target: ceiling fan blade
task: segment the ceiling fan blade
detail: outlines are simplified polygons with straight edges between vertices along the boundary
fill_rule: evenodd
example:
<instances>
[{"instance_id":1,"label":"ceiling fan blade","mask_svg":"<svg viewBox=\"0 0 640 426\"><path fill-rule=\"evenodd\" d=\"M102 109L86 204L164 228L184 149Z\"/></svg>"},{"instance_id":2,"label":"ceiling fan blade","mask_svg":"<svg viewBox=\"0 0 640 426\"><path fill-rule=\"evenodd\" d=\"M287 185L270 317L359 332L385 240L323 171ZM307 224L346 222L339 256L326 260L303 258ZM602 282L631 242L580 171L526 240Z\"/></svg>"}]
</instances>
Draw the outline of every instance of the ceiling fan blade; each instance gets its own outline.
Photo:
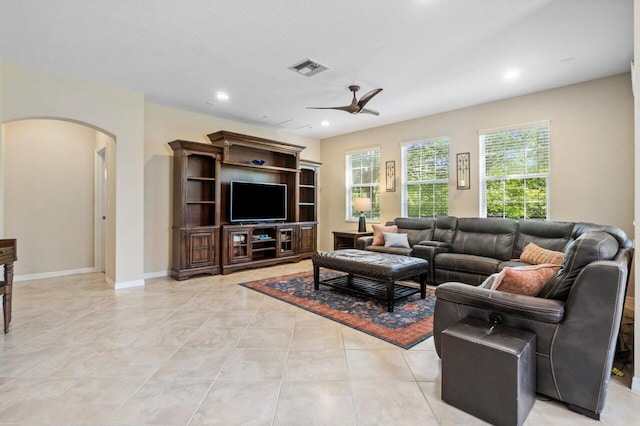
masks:
<instances>
[{"instance_id":1,"label":"ceiling fan blade","mask_svg":"<svg viewBox=\"0 0 640 426\"><path fill-rule=\"evenodd\" d=\"M308 109L331 109L345 111L351 113L357 113L359 109L357 105L347 105L349 106L331 107L305 107Z\"/></svg>"},{"instance_id":2,"label":"ceiling fan blade","mask_svg":"<svg viewBox=\"0 0 640 426\"><path fill-rule=\"evenodd\" d=\"M357 85L349 86L349 90L353 93L353 97L352 101L350 105L335 107L305 107L308 109L328 109L339 110L347 112L353 114L357 114L362 112L378 116L379 112L369 109L365 109L364 106L376 95L384 89L381 88L375 89L367 93L358 101L356 97L356 92L361 88Z\"/></svg>"},{"instance_id":3,"label":"ceiling fan blade","mask_svg":"<svg viewBox=\"0 0 640 426\"><path fill-rule=\"evenodd\" d=\"M379 112L371 109L370 109L365 108L361 109L360 113L365 113L377 116L379 116Z\"/></svg>"},{"instance_id":4,"label":"ceiling fan blade","mask_svg":"<svg viewBox=\"0 0 640 426\"><path fill-rule=\"evenodd\" d=\"M383 90L382 88L378 88L371 91L362 96L359 101L358 104L359 107L362 108L376 95Z\"/></svg>"}]
</instances>

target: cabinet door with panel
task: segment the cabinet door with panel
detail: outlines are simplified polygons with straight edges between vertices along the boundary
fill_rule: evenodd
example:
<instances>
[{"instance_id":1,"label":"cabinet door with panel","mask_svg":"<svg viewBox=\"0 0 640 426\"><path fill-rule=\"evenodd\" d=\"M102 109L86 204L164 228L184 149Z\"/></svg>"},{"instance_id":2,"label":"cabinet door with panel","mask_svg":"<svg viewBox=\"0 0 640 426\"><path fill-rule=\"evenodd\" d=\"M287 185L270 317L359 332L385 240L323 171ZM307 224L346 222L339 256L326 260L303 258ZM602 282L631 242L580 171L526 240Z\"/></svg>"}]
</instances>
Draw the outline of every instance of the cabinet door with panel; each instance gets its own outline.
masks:
<instances>
[{"instance_id":1,"label":"cabinet door with panel","mask_svg":"<svg viewBox=\"0 0 640 426\"><path fill-rule=\"evenodd\" d=\"M217 264L217 259L215 255L218 238L217 237L217 229L204 229L206 230L191 231L186 233L187 237L187 246L186 250L188 253L187 268L194 268L211 266Z\"/></svg>"},{"instance_id":2,"label":"cabinet door with panel","mask_svg":"<svg viewBox=\"0 0 640 426\"><path fill-rule=\"evenodd\" d=\"M316 250L316 224L314 223L305 224L304 222L299 225L299 253L302 257L304 255L307 257L313 254Z\"/></svg>"}]
</instances>

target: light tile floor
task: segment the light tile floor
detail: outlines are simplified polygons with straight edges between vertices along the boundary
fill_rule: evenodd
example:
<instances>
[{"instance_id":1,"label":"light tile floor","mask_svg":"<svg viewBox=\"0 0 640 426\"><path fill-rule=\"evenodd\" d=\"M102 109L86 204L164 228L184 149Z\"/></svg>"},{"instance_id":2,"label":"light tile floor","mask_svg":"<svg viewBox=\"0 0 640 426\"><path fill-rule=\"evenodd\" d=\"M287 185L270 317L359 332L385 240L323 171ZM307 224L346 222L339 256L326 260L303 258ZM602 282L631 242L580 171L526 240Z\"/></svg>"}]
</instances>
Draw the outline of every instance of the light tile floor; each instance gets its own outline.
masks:
<instances>
[{"instance_id":1,"label":"light tile floor","mask_svg":"<svg viewBox=\"0 0 640 426\"><path fill-rule=\"evenodd\" d=\"M440 401L440 364L431 338L407 351L321 317L236 285L240 282L312 269L309 260L300 263L212 277L199 277L180 282L167 278L149 279L145 287L114 291L105 284L103 274L91 274L15 283L14 310L10 333L0 337L0 424L96 424L231 425L235 424L274 425L471 425L484 423ZM628 377L612 379L602 425L639 424L640 396L628 389ZM537 399L526 425L593 425L598 423L567 410L563 404Z\"/></svg>"}]
</instances>

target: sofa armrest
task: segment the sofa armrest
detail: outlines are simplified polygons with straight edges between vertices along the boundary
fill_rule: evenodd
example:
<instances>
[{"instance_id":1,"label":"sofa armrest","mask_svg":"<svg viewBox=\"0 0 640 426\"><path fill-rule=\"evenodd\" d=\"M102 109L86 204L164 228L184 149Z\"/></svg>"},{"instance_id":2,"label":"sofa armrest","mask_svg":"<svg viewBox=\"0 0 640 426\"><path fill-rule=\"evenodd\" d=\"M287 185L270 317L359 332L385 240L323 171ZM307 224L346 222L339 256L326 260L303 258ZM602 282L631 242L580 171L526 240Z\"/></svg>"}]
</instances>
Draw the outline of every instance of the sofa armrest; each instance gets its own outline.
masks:
<instances>
[{"instance_id":1,"label":"sofa armrest","mask_svg":"<svg viewBox=\"0 0 640 426\"><path fill-rule=\"evenodd\" d=\"M356 242L356 248L362 250L363 250L368 246L372 245L372 244L374 237L372 236L365 236L363 237L359 237Z\"/></svg>"},{"instance_id":2,"label":"sofa armrest","mask_svg":"<svg viewBox=\"0 0 640 426\"><path fill-rule=\"evenodd\" d=\"M624 262L606 261L597 261L589 264L579 274L571 289L566 302L567 315L559 328L551 350L553 367L556 372L555 378L559 392L563 399L594 413L600 413L604 407L610 374L615 354L615 350L624 304L625 289L627 282L627 266Z\"/></svg>"},{"instance_id":3,"label":"sofa armrest","mask_svg":"<svg viewBox=\"0 0 640 426\"><path fill-rule=\"evenodd\" d=\"M436 289L437 301L441 300L480 308L493 311L498 314L503 314L538 321L556 324L563 320L565 312L564 302L555 300L520 295L473 286L467 284L450 282L442 284Z\"/></svg>"},{"instance_id":4,"label":"sofa armrest","mask_svg":"<svg viewBox=\"0 0 640 426\"><path fill-rule=\"evenodd\" d=\"M429 262L429 271L427 275L427 284L435 284L435 259L436 255L440 253L444 253L450 251L449 245L446 243L441 243L445 245L425 245L421 242L422 243L417 244L412 247L412 252L411 256L416 257L423 258Z\"/></svg>"}]
</instances>

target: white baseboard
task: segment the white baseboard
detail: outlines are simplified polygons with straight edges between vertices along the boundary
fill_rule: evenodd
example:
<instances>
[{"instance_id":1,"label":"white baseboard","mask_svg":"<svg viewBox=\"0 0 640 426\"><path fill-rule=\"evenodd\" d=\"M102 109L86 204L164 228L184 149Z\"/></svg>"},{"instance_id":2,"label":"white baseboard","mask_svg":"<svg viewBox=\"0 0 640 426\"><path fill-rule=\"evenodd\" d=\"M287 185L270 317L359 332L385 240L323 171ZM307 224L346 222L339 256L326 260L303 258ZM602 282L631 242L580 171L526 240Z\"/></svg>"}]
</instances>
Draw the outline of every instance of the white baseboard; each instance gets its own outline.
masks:
<instances>
[{"instance_id":1,"label":"white baseboard","mask_svg":"<svg viewBox=\"0 0 640 426\"><path fill-rule=\"evenodd\" d=\"M114 290L126 289L127 288L138 287L146 285L144 279L138 279L140 280L135 280L123 282L118 282L114 283Z\"/></svg>"},{"instance_id":2,"label":"white baseboard","mask_svg":"<svg viewBox=\"0 0 640 426\"><path fill-rule=\"evenodd\" d=\"M94 273L95 269L92 267L87 268L83 268L70 270L59 271L55 271L35 274L15 275L13 281L16 282L31 280L49 278L81 274Z\"/></svg>"},{"instance_id":3,"label":"white baseboard","mask_svg":"<svg viewBox=\"0 0 640 426\"><path fill-rule=\"evenodd\" d=\"M143 278L146 279L150 279L163 277L170 276L170 270L166 270L164 271L160 271L147 273L143 274Z\"/></svg>"},{"instance_id":4,"label":"white baseboard","mask_svg":"<svg viewBox=\"0 0 640 426\"><path fill-rule=\"evenodd\" d=\"M634 376L632 379L631 386L631 390L635 391L640 392L640 377L638 376Z\"/></svg>"}]
</instances>

